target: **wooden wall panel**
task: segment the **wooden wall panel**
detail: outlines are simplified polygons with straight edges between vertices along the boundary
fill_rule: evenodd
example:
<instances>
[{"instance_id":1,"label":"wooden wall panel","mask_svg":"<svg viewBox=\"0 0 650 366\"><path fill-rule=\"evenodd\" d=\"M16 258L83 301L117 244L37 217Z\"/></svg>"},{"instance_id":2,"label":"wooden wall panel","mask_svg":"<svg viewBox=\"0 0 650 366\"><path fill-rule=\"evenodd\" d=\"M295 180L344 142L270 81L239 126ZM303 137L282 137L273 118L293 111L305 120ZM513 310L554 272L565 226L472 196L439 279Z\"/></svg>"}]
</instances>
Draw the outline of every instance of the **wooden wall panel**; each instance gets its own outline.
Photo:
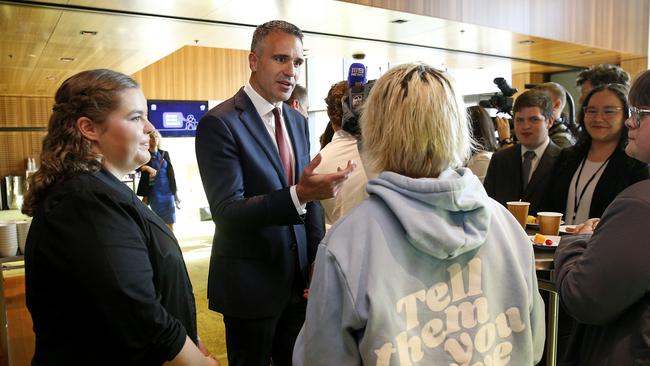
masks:
<instances>
[{"instance_id":1,"label":"wooden wall panel","mask_svg":"<svg viewBox=\"0 0 650 366\"><path fill-rule=\"evenodd\" d=\"M141 83L145 96L154 99L198 100L223 100L232 96L248 79L250 72L248 66L248 51L187 46L134 74L133 77ZM0 131L0 177L8 175L24 175L26 160L29 157L39 158L41 149L42 140L47 131ZM30 127L47 128L53 102L53 97L30 97L0 96L0 127L19 128Z\"/></svg>"},{"instance_id":2,"label":"wooden wall panel","mask_svg":"<svg viewBox=\"0 0 650 366\"><path fill-rule=\"evenodd\" d=\"M235 94L239 88L245 84L251 74L248 65L248 51L191 46L186 46L132 75L141 85L146 98L151 99L206 100L224 100Z\"/></svg>"},{"instance_id":3,"label":"wooden wall panel","mask_svg":"<svg viewBox=\"0 0 650 366\"><path fill-rule=\"evenodd\" d=\"M12 132L0 131L0 177L11 175L25 175L26 164L26 160L29 156L35 158L37 162L40 155L42 140L46 133L45 131L20 131Z\"/></svg>"},{"instance_id":4,"label":"wooden wall panel","mask_svg":"<svg viewBox=\"0 0 650 366\"><path fill-rule=\"evenodd\" d=\"M0 131L0 178L9 175L25 175L26 158L31 157L38 159L41 149L42 139L45 135L53 103L53 97L16 97L0 96L0 128L40 128L44 131Z\"/></svg>"},{"instance_id":5,"label":"wooden wall panel","mask_svg":"<svg viewBox=\"0 0 650 366\"><path fill-rule=\"evenodd\" d=\"M648 55L648 37L650 5L649 0L573 0L569 1L555 0L461 0L457 1L435 0L338 0L347 2L429 16L501 29L513 32L611 50L642 56Z\"/></svg>"},{"instance_id":6,"label":"wooden wall panel","mask_svg":"<svg viewBox=\"0 0 650 366\"><path fill-rule=\"evenodd\" d=\"M648 70L648 58L638 58L634 59L622 60L620 64L621 68L628 72L633 80L637 75L643 71Z\"/></svg>"},{"instance_id":7,"label":"wooden wall panel","mask_svg":"<svg viewBox=\"0 0 650 366\"><path fill-rule=\"evenodd\" d=\"M517 74L512 74L512 87L517 89L519 91L512 97L516 99L522 92L526 91L525 84L538 84L547 81L545 78L545 74L539 73L521 73Z\"/></svg>"},{"instance_id":8,"label":"wooden wall panel","mask_svg":"<svg viewBox=\"0 0 650 366\"><path fill-rule=\"evenodd\" d=\"M53 97L20 97L0 96L0 127L38 127L47 128L48 122L54 101Z\"/></svg>"}]
</instances>

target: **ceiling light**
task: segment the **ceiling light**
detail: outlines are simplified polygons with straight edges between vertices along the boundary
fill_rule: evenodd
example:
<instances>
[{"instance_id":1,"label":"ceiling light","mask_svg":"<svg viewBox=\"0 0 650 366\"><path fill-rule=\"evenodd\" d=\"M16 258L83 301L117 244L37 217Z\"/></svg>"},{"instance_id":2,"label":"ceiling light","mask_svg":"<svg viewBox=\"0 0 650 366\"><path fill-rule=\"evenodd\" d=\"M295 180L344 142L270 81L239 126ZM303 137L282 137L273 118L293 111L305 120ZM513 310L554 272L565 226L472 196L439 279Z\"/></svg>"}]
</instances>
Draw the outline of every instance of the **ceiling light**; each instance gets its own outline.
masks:
<instances>
[{"instance_id":1,"label":"ceiling light","mask_svg":"<svg viewBox=\"0 0 650 366\"><path fill-rule=\"evenodd\" d=\"M390 23L398 24L402 24L408 22L408 20L402 19L398 19L390 21Z\"/></svg>"},{"instance_id":2,"label":"ceiling light","mask_svg":"<svg viewBox=\"0 0 650 366\"><path fill-rule=\"evenodd\" d=\"M60 61L65 62L71 62L75 60L75 58L69 57L62 57L61 56Z\"/></svg>"},{"instance_id":3,"label":"ceiling light","mask_svg":"<svg viewBox=\"0 0 650 366\"><path fill-rule=\"evenodd\" d=\"M520 43L518 44L526 45L530 45L535 43L535 41L531 40L523 40L518 42Z\"/></svg>"},{"instance_id":4,"label":"ceiling light","mask_svg":"<svg viewBox=\"0 0 650 366\"><path fill-rule=\"evenodd\" d=\"M57 78L51 75L49 76L48 76L45 78L49 81L55 81L56 79Z\"/></svg>"},{"instance_id":5,"label":"ceiling light","mask_svg":"<svg viewBox=\"0 0 650 366\"><path fill-rule=\"evenodd\" d=\"M36 56L35 54L29 54L28 57L33 58L37 57Z\"/></svg>"},{"instance_id":6,"label":"ceiling light","mask_svg":"<svg viewBox=\"0 0 650 366\"><path fill-rule=\"evenodd\" d=\"M83 36L95 36L99 33L96 31L81 30L80 33Z\"/></svg>"},{"instance_id":7,"label":"ceiling light","mask_svg":"<svg viewBox=\"0 0 650 366\"><path fill-rule=\"evenodd\" d=\"M595 52L591 50L584 50L586 51L581 51L580 54L583 55L593 55Z\"/></svg>"}]
</instances>

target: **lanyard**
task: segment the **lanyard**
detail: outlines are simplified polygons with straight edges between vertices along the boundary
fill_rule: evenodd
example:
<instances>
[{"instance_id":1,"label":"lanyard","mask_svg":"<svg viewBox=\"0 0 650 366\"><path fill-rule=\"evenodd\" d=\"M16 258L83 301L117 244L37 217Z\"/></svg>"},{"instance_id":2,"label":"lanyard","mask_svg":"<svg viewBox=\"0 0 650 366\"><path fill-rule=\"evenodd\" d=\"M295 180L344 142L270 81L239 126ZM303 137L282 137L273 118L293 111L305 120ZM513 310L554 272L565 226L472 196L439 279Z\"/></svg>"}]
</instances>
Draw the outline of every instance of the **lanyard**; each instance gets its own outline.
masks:
<instances>
[{"instance_id":1,"label":"lanyard","mask_svg":"<svg viewBox=\"0 0 650 366\"><path fill-rule=\"evenodd\" d=\"M578 197L578 186L583 168L587 159L586 157L582 160L578 174L575 181L574 188L574 203L573 222L575 225L575 220L579 207L579 206L588 186L589 186L601 169L607 164L611 157L611 154L607 159L593 174L588 180L586 184L584 185L582 191Z\"/></svg>"}]
</instances>

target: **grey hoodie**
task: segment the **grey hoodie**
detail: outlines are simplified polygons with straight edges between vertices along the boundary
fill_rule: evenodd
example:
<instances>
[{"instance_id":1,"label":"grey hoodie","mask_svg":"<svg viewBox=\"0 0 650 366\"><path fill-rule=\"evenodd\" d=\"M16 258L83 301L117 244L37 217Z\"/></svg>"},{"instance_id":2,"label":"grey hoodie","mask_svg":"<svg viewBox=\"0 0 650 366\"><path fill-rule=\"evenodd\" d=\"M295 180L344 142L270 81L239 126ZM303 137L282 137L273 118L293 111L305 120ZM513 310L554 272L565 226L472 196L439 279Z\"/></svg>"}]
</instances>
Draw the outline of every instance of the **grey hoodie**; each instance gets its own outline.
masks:
<instances>
[{"instance_id":1,"label":"grey hoodie","mask_svg":"<svg viewBox=\"0 0 650 366\"><path fill-rule=\"evenodd\" d=\"M369 198L333 226L319 247L308 302L306 320L294 348L294 365L532 365L541 358L544 342L544 308L537 287L533 250L527 235L505 208L487 196L477 177L468 168L444 171L439 178L413 179L387 171L368 183Z\"/></svg>"}]
</instances>

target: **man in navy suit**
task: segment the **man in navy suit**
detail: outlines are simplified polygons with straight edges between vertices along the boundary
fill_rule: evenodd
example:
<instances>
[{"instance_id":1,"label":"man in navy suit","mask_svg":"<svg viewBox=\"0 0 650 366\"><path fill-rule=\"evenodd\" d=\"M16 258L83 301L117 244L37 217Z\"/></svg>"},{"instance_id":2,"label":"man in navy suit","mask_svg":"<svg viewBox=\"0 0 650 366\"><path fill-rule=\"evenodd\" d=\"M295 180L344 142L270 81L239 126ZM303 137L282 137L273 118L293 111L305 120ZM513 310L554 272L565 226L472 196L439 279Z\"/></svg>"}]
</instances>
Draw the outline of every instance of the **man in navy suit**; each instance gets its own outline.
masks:
<instances>
[{"instance_id":1,"label":"man in navy suit","mask_svg":"<svg viewBox=\"0 0 650 366\"><path fill-rule=\"evenodd\" d=\"M535 216L546 195L549 180L553 179L552 170L561 149L550 140L548 132L554 122L552 115L553 104L549 94L539 90L528 90L520 95L516 100L513 107L515 131L519 143L513 146L495 153L491 159L484 182L484 186L488 195L505 206L508 201L521 201L530 202L529 213Z\"/></svg>"},{"instance_id":2,"label":"man in navy suit","mask_svg":"<svg viewBox=\"0 0 650 366\"><path fill-rule=\"evenodd\" d=\"M256 27L249 56L251 75L248 83L231 98L209 111L199 122L196 138L196 152L200 173L216 227L213 243L208 283L209 309L223 313L229 364L268 366L272 359L273 365L290 365L292 349L304 319L306 302L302 292L308 286L309 268L315 257L316 248L324 233L322 211L317 200L333 197L354 166L350 161L345 168L329 174L314 174L313 170L320 163L320 155L309 162L309 143L307 122L304 117L284 103L291 95L303 62L302 32L295 25L282 21L272 21Z\"/></svg>"}]
</instances>

